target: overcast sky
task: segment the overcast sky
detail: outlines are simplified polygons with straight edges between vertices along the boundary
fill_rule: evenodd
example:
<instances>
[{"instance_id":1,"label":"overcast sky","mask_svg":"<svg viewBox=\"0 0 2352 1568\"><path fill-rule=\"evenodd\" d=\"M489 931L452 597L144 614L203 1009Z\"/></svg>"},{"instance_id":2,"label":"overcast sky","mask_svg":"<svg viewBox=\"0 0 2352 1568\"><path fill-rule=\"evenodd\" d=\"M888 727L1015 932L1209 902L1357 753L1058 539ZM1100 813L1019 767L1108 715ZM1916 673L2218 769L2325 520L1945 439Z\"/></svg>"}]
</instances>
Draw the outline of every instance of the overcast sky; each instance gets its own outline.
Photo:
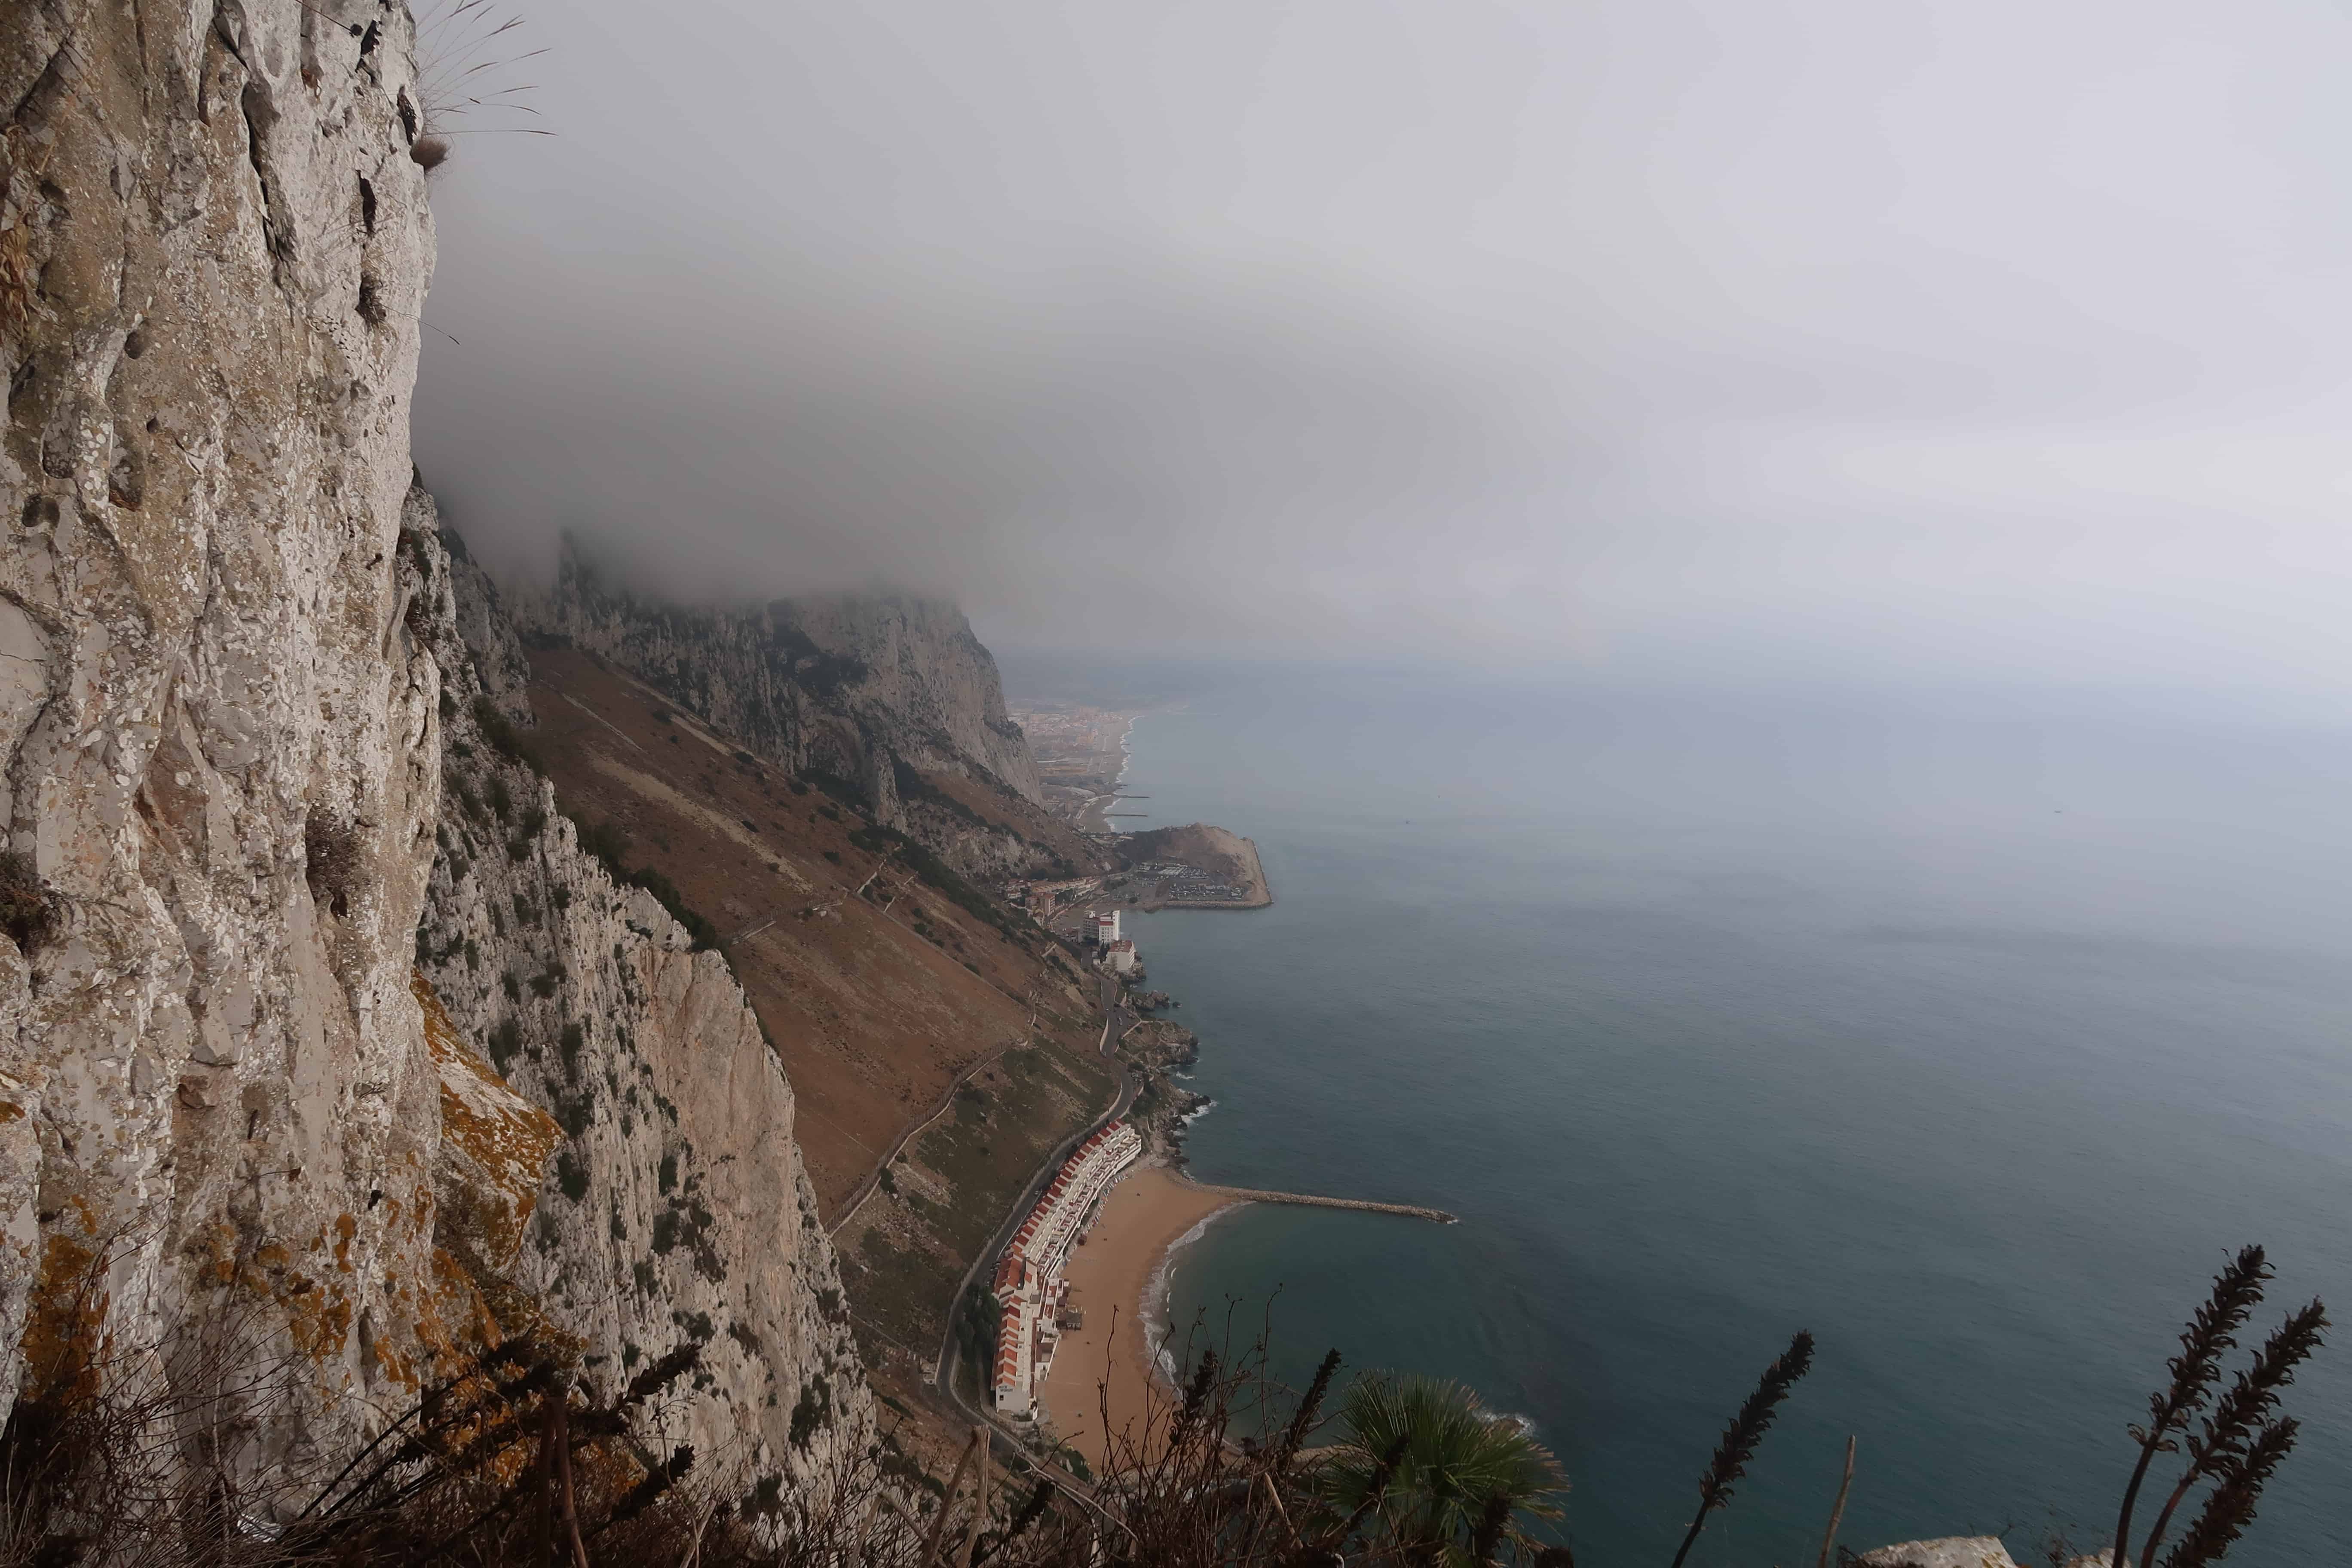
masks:
<instances>
[{"instance_id":1,"label":"overcast sky","mask_svg":"<svg viewBox=\"0 0 2352 1568\"><path fill-rule=\"evenodd\" d=\"M2339 5L2277 0L1308 0L563 1L486 47L444 50L457 67L544 46L550 53L471 79L535 85L536 119L477 111L450 123L556 135L466 134L436 184L439 273L415 419L419 461L458 526L504 571L545 574L560 527L620 542L667 592L709 598L889 584L956 595L991 640L1827 673L1864 669L2352 694L2347 468L2352 428L2352 24Z\"/></svg>"}]
</instances>

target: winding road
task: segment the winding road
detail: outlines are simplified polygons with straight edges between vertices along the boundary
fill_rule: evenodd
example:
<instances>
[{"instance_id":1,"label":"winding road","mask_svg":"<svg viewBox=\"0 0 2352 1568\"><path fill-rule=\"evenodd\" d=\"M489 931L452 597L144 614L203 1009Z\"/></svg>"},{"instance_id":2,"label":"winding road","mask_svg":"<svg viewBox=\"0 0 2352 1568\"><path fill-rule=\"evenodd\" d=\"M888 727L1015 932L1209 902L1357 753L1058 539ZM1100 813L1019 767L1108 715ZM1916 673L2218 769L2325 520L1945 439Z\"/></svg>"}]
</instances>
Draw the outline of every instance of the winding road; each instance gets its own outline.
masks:
<instances>
[{"instance_id":1,"label":"winding road","mask_svg":"<svg viewBox=\"0 0 2352 1568\"><path fill-rule=\"evenodd\" d=\"M1106 1016L1105 1029L1098 1048L1105 1059L1114 1057L1116 1045L1140 1020L1124 1003L1124 992L1112 973L1105 973L1101 977L1101 1005Z\"/></svg>"},{"instance_id":2,"label":"winding road","mask_svg":"<svg viewBox=\"0 0 2352 1568\"><path fill-rule=\"evenodd\" d=\"M827 1229L828 1237L838 1233L877 1186L883 1173L913 1138L929 1128L950 1109L957 1093L973 1076L1003 1057L1008 1050L1034 1039L1034 1032L1022 1039L1011 1040L972 1060L951 1079L931 1109L919 1120L902 1130L894 1142L884 1152Z\"/></svg>"}]
</instances>

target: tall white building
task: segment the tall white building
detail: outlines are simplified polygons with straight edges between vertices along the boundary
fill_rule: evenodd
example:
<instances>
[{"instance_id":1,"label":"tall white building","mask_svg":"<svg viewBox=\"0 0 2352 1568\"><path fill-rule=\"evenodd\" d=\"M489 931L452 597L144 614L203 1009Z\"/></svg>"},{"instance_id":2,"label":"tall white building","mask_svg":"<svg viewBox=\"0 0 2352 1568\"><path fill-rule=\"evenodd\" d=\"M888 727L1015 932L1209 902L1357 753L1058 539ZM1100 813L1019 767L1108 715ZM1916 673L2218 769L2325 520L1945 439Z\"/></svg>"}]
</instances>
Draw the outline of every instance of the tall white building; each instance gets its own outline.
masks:
<instances>
[{"instance_id":1,"label":"tall white building","mask_svg":"<svg viewBox=\"0 0 2352 1568\"><path fill-rule=\"evenodd\" d=\"M1094 920L1094 940L1097 945L1107 949L1121 940L1120 922L1120 911L1114 910L1108 912L1095 914Z\"/></svg>"}]
</instances>

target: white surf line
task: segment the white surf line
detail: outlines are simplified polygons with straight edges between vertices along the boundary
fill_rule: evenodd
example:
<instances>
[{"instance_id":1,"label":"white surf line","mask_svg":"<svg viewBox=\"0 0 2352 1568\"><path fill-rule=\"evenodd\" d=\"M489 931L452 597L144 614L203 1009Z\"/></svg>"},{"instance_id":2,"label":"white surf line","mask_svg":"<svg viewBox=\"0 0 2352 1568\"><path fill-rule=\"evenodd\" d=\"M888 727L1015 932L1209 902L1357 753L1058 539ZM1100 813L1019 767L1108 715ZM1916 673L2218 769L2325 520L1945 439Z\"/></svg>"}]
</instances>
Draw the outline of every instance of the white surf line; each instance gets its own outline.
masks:
<instances>
[{"instance_id":1,"label":"white surf line","mask_svg":"<svg viewBox=\"0 0 2352 1568\"><path fill-rule=\"evenodd\" d=\"M1180 1253L1198 1243L1217 1220L1246 1205L1250 1199L1239 1199L1226 1203L1204 1216L1163 1248L1155 1262L1138 1310L1153 1369L1172 1387L1178 1375L1169 1343L1171 1336L1169 1316L1172 1300L1172 1275Z\"/></svg>"}]
</instances>

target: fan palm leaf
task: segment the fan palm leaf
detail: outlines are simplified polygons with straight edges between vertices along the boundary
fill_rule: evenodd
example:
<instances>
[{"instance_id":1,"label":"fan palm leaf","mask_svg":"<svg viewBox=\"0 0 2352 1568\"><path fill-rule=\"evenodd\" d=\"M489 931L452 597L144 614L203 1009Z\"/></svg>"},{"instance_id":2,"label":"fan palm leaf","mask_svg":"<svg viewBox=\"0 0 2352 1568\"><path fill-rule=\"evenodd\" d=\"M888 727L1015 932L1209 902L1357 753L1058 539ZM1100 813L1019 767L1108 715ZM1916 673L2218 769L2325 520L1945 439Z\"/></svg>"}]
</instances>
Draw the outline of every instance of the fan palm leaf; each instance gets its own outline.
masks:
<instances>
[{"instance_id":1,"label":"fan palm leaf","mask_svg":"<svg viewBox=\"0 0 2352 1568\"><path fill-rule=\"evenodd\" d=\"M1340 1449L1318 1470L1318 1489L1323 1509L1341 1519L1355 1511L1379 1483L1381 1457L1401 1451L1378 1507L1389 1528L1425 1561L1457 1565L1472 1564L1483 1526L1492 1533L1492 1512L1498 1508L1514 1517L1553 1518L1560 1512L1554 1500L1568 1488L1556 1458L1517 1422L1491 1415L1466 1385L1428 1377L1374 1373L1356 1380L1340 1403Z\"/></svg>"}]
</instances>

